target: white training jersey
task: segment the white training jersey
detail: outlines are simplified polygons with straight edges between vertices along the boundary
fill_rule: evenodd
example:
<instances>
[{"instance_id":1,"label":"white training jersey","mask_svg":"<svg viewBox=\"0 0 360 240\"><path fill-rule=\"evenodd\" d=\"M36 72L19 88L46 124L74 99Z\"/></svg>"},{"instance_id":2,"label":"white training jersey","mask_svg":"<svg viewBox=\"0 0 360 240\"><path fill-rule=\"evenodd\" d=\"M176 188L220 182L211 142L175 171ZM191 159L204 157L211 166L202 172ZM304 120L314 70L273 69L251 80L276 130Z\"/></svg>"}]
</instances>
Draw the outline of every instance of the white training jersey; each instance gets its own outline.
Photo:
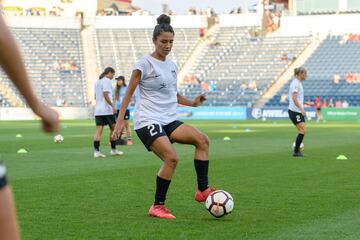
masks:
<instances>
[{"instance_id":1,"label":"white training jersey","mask_svg":"<svg viewBox=\"0 0 360 240\"><path fill-rule=\"evenodd\" d=\"M177 119L177 67L175 63L167 58L164 62L149 55L146 55L136 64L134 70L141 70L141 77L137 91L137 97L135 105L134 124L135 130L155 123L163 125L169 124Z\"/></svg>"},{"instance_id":2,"label":"white training jersey","mask_svg":"<svg viewBox=\"0 0 360 240\"><path fill-rule=\"evenodd\" d=\"M96 102L94 114L96 116L112 115L113 114L113 110L111 105L107 103L105 99L103 94L104 92L108 92L109 97L112 101L113 97L113 88L112 83L110 79L106 77L105 77L101 79L100 79L95 82L95 98Z\"/></svg>"},{"instance_id":3,"label":"white training jersey","mask_svg":"<svg viewBox=\"0 0 360 240\"><path fill-rule=\"evenodd\" d=\"M292 98L292 93L296 92L297 94L297 99L302 108L304 107L304 95L303 86L300 80L296 79L293 79L290 85L289 94L289 105L288 109L295 112L299 112L300 114L301 110L294 104L294 102Z\"/></svg>"}]
</instances>

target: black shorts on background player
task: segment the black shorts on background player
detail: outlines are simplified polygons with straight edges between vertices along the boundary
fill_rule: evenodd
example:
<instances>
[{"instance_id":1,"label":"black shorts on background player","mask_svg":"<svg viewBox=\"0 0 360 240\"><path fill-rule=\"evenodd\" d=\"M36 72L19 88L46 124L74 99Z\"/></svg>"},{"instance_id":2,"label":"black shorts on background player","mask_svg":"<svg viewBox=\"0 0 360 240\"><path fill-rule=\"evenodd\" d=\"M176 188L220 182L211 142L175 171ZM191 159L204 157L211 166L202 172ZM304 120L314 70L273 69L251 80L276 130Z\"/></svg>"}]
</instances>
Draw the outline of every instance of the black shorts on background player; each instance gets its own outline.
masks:
<instances>
[{"instance_id":1,"label":"black shorts on background player","mask_svg":"<svg viewBox=\"0 0 360 240\"><path fill-rule=\"evenodd\" d=\"M289 110L288 111L290 120L292 121L294 125L296 125L302 122L305 122L305 118L302 113L296 112Z\"/></svg>"},{"instance_id":2,"label":"black shorts on background player","mask_svg":"<svg viewBox=\"0 0 360 240\"><path fill-rule=\"evenodd\" d=\"M6 170L4 166L0 163L0 190L6 186L7 184L6 174Z\"/></svg>"},{"instance_id":3,"label":"black shorts on background player","mask_svg":"<svg viewBox=\"0 0 360 240\"><path fill-rule=\"evenodd\" d=\"M129 120L130 118L130 113L129 109L127 109L124 116L124 120ZM117 110L116 116L116 120L118 117L118 113L119 115L120 110Z\"/></svg>"},{"instance_id":4,"label":"black shorts on background player","mask_svg":"<svg viewBox=\"0 0 360 240\"><path fill-rule=\"evenodd\" d=\"M176 120L164 126L155 123L142 128L136 130L136 132L138 136L148 151L151 151L150 147L153 142L158 138L162 136L166 136L170 137L173 131L181 125L183 124L183 122Z\"/></svg>"},{"instance_id":5,"label":"black shorts on background player","mask_svg":"<svg viewBox=\"0 0 360 240\"><path fill-rule=\"evenodd\" d=\"M113 115L104 115L102 116L95 116L96 127L97 126L103 126L108 125L110 126L116 123L115 118L115 116Z\"/></svg>"},{"instance_id":6,"label":"black shorts on background player","mask_svg":"<svg viewBox=\"0 0 360 240\"><path fill-rule=\"evenodd\" d=\"M4 177L0 177L0 190L6 186L7 185L7 181L5 175Z\"/></svg>"}]
</instances>

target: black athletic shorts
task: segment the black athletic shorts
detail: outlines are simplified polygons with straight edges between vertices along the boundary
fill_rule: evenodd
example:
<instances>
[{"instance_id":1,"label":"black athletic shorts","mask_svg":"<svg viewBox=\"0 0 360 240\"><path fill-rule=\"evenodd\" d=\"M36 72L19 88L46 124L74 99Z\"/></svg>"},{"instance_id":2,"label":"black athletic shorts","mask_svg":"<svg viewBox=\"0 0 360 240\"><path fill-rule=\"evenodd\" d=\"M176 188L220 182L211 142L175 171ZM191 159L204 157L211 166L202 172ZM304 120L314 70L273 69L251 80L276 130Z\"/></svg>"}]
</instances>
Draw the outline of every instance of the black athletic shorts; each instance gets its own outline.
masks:
<instances>
[{"instance_id":1,"label":"black athletic shorts","mask_svg":"<svg viewBox=\"0 0 360 240\"><path fill-rule=\"evenodd\" d=\"M316 108L317 111L321 111L321 106L320 108Z\"/></svg>"},{"instance_id":2,"label":"black athletic shorts","mask_svg":"<svg viewBox=\"0 0 360 240\"><path fill-rule=\"evenodd\" d=\"M150 147L153 142L158 138L162 136L166 136L170 137L173 131L183 124L183 122L176 120L166 125L154 124L152 124L147 126L136 130L136 132L138 136L148 151L151 151Z\"/></svg>"},{"instance_id":3,"label":"black athletic shorts","mask_svg":"<svg viewBox=\"0 0 360 240\"><path fill-rule=\"evenodd\" d=\"M116 123L115 118L115 116L113 115L104 115L102 116L95 116L96 127L97 126L103 126L108 125L110 126Z\"/></svg>"},{"instance_id":4,"label":"black athletic shorts","mask_svg":"<svg viewBox=\"0 0 360 240\"><path fill-rule=\"evenodd\" d=\"M7 184L6 173L5 167L0 163L0 189L4 188Z\"/></svg>"},{"instance_id":5,"label":"black athletic shorts","mask_svg":"<svg viewBox=\"0 0 360 240\"><path fill-rule=\"evenodd\" d=\"M127 109L124 116L124 120L129 120L130 118L130 113L129 109ZM117 110L116 116L116 120L118 117L118 113L119 115L120 110Z\"/></svg>"},{"instance_id":6,"label":"black athletic shorts","mask_svg":"<svg viewBox=\"0 0 360 240\"><path fill-rule=\"evenodd\" d=\"M303 113L296 112L289 110L288 111L290 120L292 121L294 125L296 125L302 122L305 122L305 117L301 114Z\"/></svg>"}]
</instances>

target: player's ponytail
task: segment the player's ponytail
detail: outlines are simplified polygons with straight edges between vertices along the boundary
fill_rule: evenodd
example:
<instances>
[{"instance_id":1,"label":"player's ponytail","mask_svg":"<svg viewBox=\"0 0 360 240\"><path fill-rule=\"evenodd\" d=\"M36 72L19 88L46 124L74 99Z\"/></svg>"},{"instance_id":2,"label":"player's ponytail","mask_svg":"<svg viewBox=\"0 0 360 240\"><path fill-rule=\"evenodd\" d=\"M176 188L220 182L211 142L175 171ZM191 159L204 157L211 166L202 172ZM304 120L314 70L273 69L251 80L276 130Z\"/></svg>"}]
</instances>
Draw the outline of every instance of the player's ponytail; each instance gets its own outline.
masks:
<instances>
[{"instance_id":1,"label":"player's ponytail","mask_svg":"<svg viewBox=\"0 0 360 240\"><path fill-rule=\"evenodd\" d=\"M107 67L107 69L106 67L101 75L100 73L99 79L101 79L105 77L108 73L115 73L115 70L111 67Z\"/></svg>"},{"instance_id":2,"label":"player's ponytail","mask_svg":"<svg viewBox=\"0 0 360 240\"><path fill-rule=\"evenodd\" d=\"M156 40L159 35L163 32L169 32L175 35L175 33L171 25L170 26L171 20L172 19L168 16L164 14L161 14L157 19L157 24L154 29L153 34L153 40Z\"/></svg>"}]
</instances>

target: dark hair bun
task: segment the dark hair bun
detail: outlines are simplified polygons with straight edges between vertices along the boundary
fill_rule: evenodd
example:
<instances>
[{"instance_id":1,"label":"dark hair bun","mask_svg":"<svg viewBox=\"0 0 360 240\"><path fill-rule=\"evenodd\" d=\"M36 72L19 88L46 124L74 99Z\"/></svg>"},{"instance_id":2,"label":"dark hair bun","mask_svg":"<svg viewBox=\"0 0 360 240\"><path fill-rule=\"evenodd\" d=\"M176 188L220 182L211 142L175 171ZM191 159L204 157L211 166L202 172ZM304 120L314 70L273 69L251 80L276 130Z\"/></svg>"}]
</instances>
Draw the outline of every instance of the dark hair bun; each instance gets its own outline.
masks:
<instances>
[{"instance_id":1,"label":"dark hair bun","mask_svg":"<svg viewBox=\"0 0 360 240\"><path fill-rule=\"evenodd\" d=\"M157 19L157 23L160 24L170 24L171 22L171 18L168 16L164 14L160 15Z\"/></svg>"}]
</instances>

